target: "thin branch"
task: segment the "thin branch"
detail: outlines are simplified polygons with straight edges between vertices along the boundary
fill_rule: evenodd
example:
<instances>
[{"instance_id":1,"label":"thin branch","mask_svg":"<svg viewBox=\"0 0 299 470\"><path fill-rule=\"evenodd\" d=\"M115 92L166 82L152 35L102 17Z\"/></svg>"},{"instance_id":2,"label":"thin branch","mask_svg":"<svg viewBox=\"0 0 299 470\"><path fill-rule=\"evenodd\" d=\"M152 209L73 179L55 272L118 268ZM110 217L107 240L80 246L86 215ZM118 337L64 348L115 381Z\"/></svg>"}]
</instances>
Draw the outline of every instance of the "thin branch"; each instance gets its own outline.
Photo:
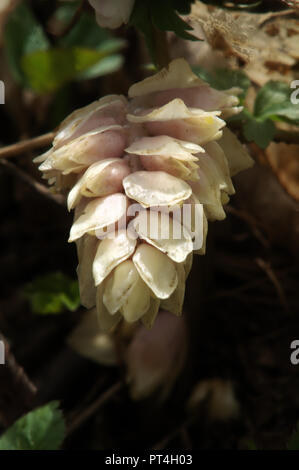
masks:
<instances>
[{"instance_id":1,"label":"thin branch","mask_svg":"<svg viewBox=\"0 0 299 470\"><path fill-rule=\"evenodd\" d=\"M163 439L158 442L150 449L154 450L162 450L174 439L183 432L185 432L188 428L193 422L194 420L194 416L190 417L188 417L185 421L176 428L167 434Z\"/></svg>"},{"instance_id":2,"label":"thin branch","mask_svg":"<svg viewBox=\"0 0 299 470\"><path fill-rule=\"evenodd\" d=\"M95 413L105 404L111 400L123 387L123 383L119 381L112 386L99 396L99 398L92 403L80 414L72 420L69 424L67 434L68 436L74 432L77 429Z\"/></svg>"},{"instance_id":3,"label":"thin branch","mask_svg":"<svg viewBox=\"0 0 299 470\"><path fill-rule=\"evenodd\" d=\"M152 26L154 42L155 54L156 63L159 68L160 69L164 67L169 66L168 65L170 61L170 57L168 43L167 32L159 30L153 24Z\"/></svg>"},{"instance_id":4,"label":"thin branch","mask_svg":"<svg viewBox=\"0 0 299 470\"><path fill-rule=\"evenodd\" d=\"M0 390L0 419L5 427L9 426L22 415L30 410L35 406L36 394L37 390L34 384L30 380L21 366L17 362L10 349L9 345L4 336L0 332L0 340L5 344L5 364L0 366L0 381L1 385Z\"/></svg>"},{"instance_id":5,"label":"thin branch","mask_svg":"<svg viewBox=\"0 0 299 470\"><path fill-rule=\"evenodd\" d=\"M269 244L267 240L264 236L260 229L261 228L263 228L263 225L256 220L253 216L245 211L236 208L228 204L228 205L225 206L225 211L241 219L247 223L251 230L253 234L260 242L265 248L269 248Z\"/></svg>"},{"instance_id":6,"label":"thin branch","mask_svg":"<svg viewBox=\"0 0 299 470\"><path fill-rule=\"evenodd\" d=\"M6 169L12 174L20 179L30 186L36 191L46 198L50 199L60 205L64 205L66 204L64 196L60 194L56 194L52 193L50 189L45 186L37 181L31 176L27 173L15 165L3 158L4 159L0 159L0 165Z\"/></svg>"},{"instance_id":7,"label":"thin branch","mask_svg":"<svg viewBox=\"0 0 299 470\"><path fill-rule=\"evenodd\" d=\"M4 147L0 148L0 158L9 158L39 148L45 147L50 145L54 138L56 133L54 132L49 132L49 133L30 139L22 141L21 142Z\"/></svg>"},{"instance_id":8,"label":"thin branch","mask_svg":"<svg viewBox=\"0 0 299 470\"><path fill-rule=\"evenodd\" d=\"M289 131L278 129L277 129L275 134L274 139L277 142L283 142L291 144L299 144L299 131Z\"/></svg>"},{"instance_id":9,"label":"thin branch","mask_svg":"<svg viewBox=\"0 0 299 470\"><path fill-rule=\"evenodd\" d=\"M284 291L279 281L279 280L271 267L269 263L265 262L262 258L258 258L255 260L257 264L267 275L270 280L274 286L276 290L278 297L283 308L288 312L289 308L286 296Z\"/></svg>"}]
</instances>

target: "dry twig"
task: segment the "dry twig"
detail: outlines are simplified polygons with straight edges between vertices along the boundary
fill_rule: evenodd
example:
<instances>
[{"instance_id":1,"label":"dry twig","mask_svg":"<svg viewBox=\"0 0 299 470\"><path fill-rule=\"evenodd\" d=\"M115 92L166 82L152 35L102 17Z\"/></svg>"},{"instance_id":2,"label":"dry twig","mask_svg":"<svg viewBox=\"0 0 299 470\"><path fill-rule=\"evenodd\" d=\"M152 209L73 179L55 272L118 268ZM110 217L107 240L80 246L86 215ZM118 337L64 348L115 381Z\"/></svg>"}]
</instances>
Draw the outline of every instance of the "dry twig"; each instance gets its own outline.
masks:
<instances>
[{"instance_id":1,"label":"dry twig","mask_svg":"<svg viewBox=\"0 0 299 470\"><path fill-rule=\"evenodd\" d=\"M0 148L0 158L10 158L23 153L39 148L45 147L51 144L55 136L56 132L49 132L49 133L30 139L25 140L15 144Z\"/></svg>"},{"instance_id":2,"label":"dry twig","mask_svg":"<svg viewBox=\"0 0 299 470\"><path fill-rule=\"evenodd\" d=\"M45 186L37 181L31 176L17 166L9 162L5 159L0 159L0 165L7 169L8 171L22 180L43 196L61 205L65 205L65 197L60 194L56 194L52 193L50 189Z\"/></svg>"}]
</instances>

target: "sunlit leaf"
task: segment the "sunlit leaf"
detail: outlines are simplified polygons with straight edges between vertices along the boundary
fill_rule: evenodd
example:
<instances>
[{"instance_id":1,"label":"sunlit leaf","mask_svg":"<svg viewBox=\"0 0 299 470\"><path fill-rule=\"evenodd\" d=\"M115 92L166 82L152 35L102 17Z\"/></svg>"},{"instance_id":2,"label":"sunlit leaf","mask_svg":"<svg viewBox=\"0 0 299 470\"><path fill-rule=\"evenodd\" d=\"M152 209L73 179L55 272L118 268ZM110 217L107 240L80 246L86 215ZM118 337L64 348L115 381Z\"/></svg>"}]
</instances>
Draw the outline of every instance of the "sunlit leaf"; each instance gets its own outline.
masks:
<instances>
[{"instance_id":1,"label":"sunlit leaf","mask_svg":"<svg viewBox=\"0 0 299 470\"><path fill-rule=\"evenodd\" d=\"M294 90L286 83L277 81L268 81L259 91L255 101L254 112L255 116L265 119L265 118L278 116L285 119L297 122L299 124L299 104L293 104L291 100L291 94Z\"/></svg>"},{"instance_id":2,"label":"sunlit leaf","mask_svg":"<svg viewBox=\"0 0 299 470\"><path fill-rule=\"evenodd\" d=\"M102 52L90 49L75 47L62 49L51 49L47 51L37 51L23 57L22 62L22 68L29 84L37 92L42 93L54 91L58 89L63 85L69 81L76 78L76 76L98 62L105 56Z\"/></svg>"}]
</instances>

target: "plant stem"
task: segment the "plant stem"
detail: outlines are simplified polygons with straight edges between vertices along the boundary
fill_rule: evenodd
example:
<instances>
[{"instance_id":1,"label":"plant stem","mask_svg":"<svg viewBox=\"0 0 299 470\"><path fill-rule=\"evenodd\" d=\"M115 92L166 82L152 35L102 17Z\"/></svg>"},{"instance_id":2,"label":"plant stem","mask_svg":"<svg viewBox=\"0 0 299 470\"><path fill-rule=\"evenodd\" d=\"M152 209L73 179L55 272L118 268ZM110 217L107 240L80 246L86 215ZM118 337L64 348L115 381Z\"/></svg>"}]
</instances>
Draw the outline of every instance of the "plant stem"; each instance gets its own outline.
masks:
<instances>
[{"instance_id":1,"label":"plant stem","mask_svg":"<svg viewBox=\"0 0 299 470\"><path fill-rule=\"evenodd\" d=\"M18 143L7 146L0 149L0 158L6 158L13 157L19 154L38 148L46 147L51 143L55 136L55 132L49 132L49 133L30 139L22 141Z\"/></svg>"},{"instance_id":2,"label":"plant stem","mask_svg":"<svg viewBox=\"0 0 299 470\"><path fill-rule=\"evenodd\" d=\"M31 187L40 194L45 197L55 202L60 205L66 205L66 200L64 196L60 194L55 194L47 187L37 181L30 175L17 166L3 158L0 161L0 165L11 173L15 176L23 181Z\"/></svg>"},{"instance_id":3,"label":"plant stem","mask_svg":"<svg viewBox=\"0 0 299 470\"><path fill-rule=\"evenodd\" d=\"M160 69L167 66L168 65L170 61L170 57L168 45L167 32L159 30L153 25L152 24L155 53L156 64L159 69Z\"/></svg>"}]
</instances>

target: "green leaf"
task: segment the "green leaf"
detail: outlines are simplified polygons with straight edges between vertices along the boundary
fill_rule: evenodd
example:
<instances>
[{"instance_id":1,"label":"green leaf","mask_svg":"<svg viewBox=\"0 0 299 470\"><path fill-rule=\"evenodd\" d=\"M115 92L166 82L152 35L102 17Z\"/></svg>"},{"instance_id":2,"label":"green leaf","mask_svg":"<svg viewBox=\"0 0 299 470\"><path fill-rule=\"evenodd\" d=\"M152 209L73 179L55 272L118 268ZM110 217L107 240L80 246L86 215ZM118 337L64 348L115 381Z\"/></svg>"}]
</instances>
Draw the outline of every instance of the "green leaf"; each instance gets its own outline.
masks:
<instances>
[{"instance_id":1,"label":"green leaf","mask_svg":"<svg viewBox=\"0 0 299 470\"><path fill-rule=\"evenodd\" d=\"M73 19L76 12L80 5L80 0L74 0L69 2L65 2L59 6L57 8L54 14L55 16L55 20L59 22L63 28L67 27L70 24Z\"/></svg>"},{"instance_id":2,"label":"green leaf","mask_svg":"<svg viewBox=\"0 0 299 470\"><path fill-rule=\"evenodd\" d=\"M154 43L153 30L150 19L151 17L150 5L149 0L135 0L134 7L130 18L129 25L133 26L139 30L143 35L151 57L155 62L155 47Z\"/></svg>"},{"instance_id":3,"label":"green leaf","mask_svg":"<svg viewBox=\"0 0 299 470\"><path fill-rule=\"evenodd\" d=\"M247 116L247 120L243 125L243 133L245 137L248 141L254 141L257 145L263 149L266 148L273 139L275 134L275 126L273 122L269 119L263 120L258 120L253 117Z\"/></svg>"},{"instance_id":4,"label":"green leaf","mask_svg":"<svg viewBox=\"0 0 299 470\"><path fill-rule=\"evenodd\" d=\"M185 15L190 13L191 9L191 4L196 2L194 1L196 0L172 0L172 2L174 9L178 11L181 14Z\"/></svg>"},{"instance_id":5,"label":"green leaf","mask_svg":"<svg viewBox=\"0 0 299 470\"><path fill-rule=\"evenodd\" d=\"M299 450L299 423L297 423L297 426L295 430L287 444L287 450Z\"/></svg>"},{"instance_id":6,"label":"green leaf","mask_svg":"<svg viewBox=\"0 0 299 470\"><path fill-rule=\"evenodd\" d=\"M239 70L235 70L224 68L217 68L211 71L208 71L199 66L195 66L193 69L194 73L204 80L208 82L213 88L220 90L225 90L234 87L240 87L243 91L239 96L240 98L244 98L250 85L250 80L245 73Z\"/></svg>"},{"instance_id":7,"label":"green leaf","mask_svg":"<svg viewBox=\"0 0 299 470\"><path fill-rule=\"evenodd\" d=\"M43 93L55 91L68 82L74 79L82 72L98 62L106 55L102 52L90 49L75 47L63 49L51 49L47 51L37 51L23 57L22 62L22 68L29 84L36 92Z\"/></svg>"},{"instance_id":8,"label":"green leaf","mask_svg":"<svg viewBox=\"0 0 299 470\"><path fill-rule=\"evenodd\" d=\"M21 64L22 57L26 54L28 54L38 50L45 50L49 48L49 42L41 26L37 21L29 8L24 1L20 3L11 14L6 24L4 36L5 50L11 69L14 79L24 84L25 79Z\"/></svg>"},{"instance_id":9,"label":"green leaf","mask_svg":"<svg viewBox=\"0 0 299 470\"><path fill-rule=\"evenodd\" d=\"M263 119L279 117L282 119L290 121L294 121L299 124L299 105L291 103L291 94L294 90L286 83L277 81L269 81L260 89L255 100L254 111L255 116Z\"/></svg>"},{"instance_id":10,"label":"green leaf","mask_svg":"<svg viewBox=\"0 0 299 470\"><path fill-rule=\"evenodd\" d=\"M80 305L80 298L78 285L77 281L71 279L60 272L56 272L37 279L31 283L27 285L24 292L30 303L33 312L39 314L57 314L62 312L65 310L75 311Z\"/></svg>"},{"instance_id":11,"label":"green leaf","mask_svg":"<svg viewBox=\"0 0 299 470\"><path fill-rule=\"evenodd\" d=\"M151 0L151 13L153 24L159 29L163 31L172 31L178 36L184 39L195 41L199 41L196 37L187 32L193 29L192 27L181 18L178 15L173 5L172 0Z\"/></svg>"},{"instance_id":12,"label":"green leaf","mask_svg":"<svg viewBox=\"0 0 299 470\"><path fill-rule=\"evenodd\" d=\"M256 444L253 440L247 440L246 443L247 450L258 450Z\"/></svg>"},{"instance_id":13,"label":"green leaf","mask_svg":"<svg viewBox=\"0 0 299 470\"><path fill-rule=\"evenodd\" d=\"M33 411L28 413L16 421L0 438L0 450L58 450L62 443L65 435L65 424L62 412L58 409L59 405L59 402L53 401Z\"/></svg>"},{"instance_id":14,"label":"green leaf","mask_svg":"<svg viewBox=\"0 0 299 470\"><path fill-rule=\"evenodd\" d=\"M115 54L113 55L109 55L105 57L95 64L84 71L80 73L76 76L76 80L83 80L90 79L110 74L117 71L122 67L124 60L123 56L119 54Z\"/></svg>"},{"instance_id":15,"label":"green leaf","mask_svg":"<svg viewBox=\"0 0 299 470\"><path fill-rule=\"evenodd\" d=\"M177 12L177 7L180 2L180 11L181 13L189 11L192 0L183 0L179 2L178 0L135 0L134 7L130 19L130 25L134 26L143 34L152 59L156 64L156 56L154 34L154 28L164 31L172 31L176 34L184 39L187 39L195 41L199 39L187 32L193 28L181 18L180 18Z\"/></svg>"},{"instance_id":16,"label":"green leaf","mask_svg":"<svg viewBox=\"0 0 299 470\"><path fill-rule=\"evenodd\" d=\"M107 30L103 29L97 24L93 15L83 12L79 19L69 32L64 37L60 39L59 44L64 47L70 47L75 46L88 48L93 49L97 49L101 47L105 42L105 41L110 40L111 36ZM65 15L65 9L69 9L70 5L64 5L58 9L56 14L59 19ZM67 25L71 20L71 16L66 23ZM123 45L123 40L118 43Z\"/></svg>"},{"instance_id":17,"label":"green leaf","mask_svg":"<svg viewBox=\"0 0 299 470\"><path fill-rule=\"evenodd\" d=\"M83 12L77 22L73 27L70 32L59 41L60 45L67 48L71 48L75 46L95 50L102 53L103 57L93 65L76 75L76 80L82 80L94 78L109 74L119 70L123 64L123 57L119 54L115 54L125 47L126 41L120 38L112 37L108 31L102 28L96 23L94 15ZM57 19L66 25L70 22L77 7L76 5L66 4L57 9L56 15Z\"/></svg>"}]
</instances>

